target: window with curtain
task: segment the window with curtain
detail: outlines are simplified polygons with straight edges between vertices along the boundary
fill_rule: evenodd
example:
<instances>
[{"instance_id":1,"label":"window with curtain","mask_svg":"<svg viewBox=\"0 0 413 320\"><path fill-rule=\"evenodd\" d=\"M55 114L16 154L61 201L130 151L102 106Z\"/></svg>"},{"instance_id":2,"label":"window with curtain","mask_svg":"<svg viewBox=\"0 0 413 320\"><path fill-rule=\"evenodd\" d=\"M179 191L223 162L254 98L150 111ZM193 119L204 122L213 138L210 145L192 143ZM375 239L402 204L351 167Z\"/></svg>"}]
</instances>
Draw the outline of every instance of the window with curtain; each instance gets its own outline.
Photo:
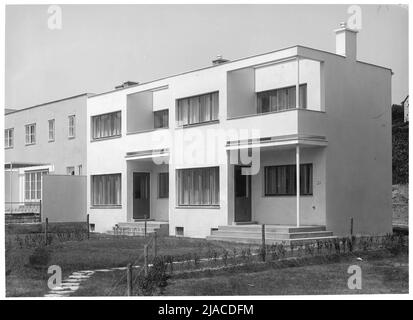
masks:
<instances>
[{"instance_id":1,"label":"window with curtain","mask_svg":"<svg viewBox=\"0 0 413 320\"><path fill-rule=\"evenodd\" d=\"M26 145L35 144L36 142L36 124L30 124L25 126L25 141Z\"/></svg>"},{"instance_id":2,"label":"window with curtain","mask_svg":"<svg viewBox=\"0 0 413 320\"><path fill-rule=\"evenodd\" d=\"M55 119L50 119L52 120L48 120L48 140L50 141L54 141L55 139Z\"/></svg>"},{"instance_id":3,"label":"window with curtain","mask_svg":"<svg viewBox=\"0 0 413 320\"><path fill-rule=\"evenodd\" d=\"M296 195L296 165L282 165L280 166L271 166L265 167L265 178L264 176L265 184L265 196L282 195ZM312 164L300 164L300 195L312 195L313 191L313 168Z\"/></svg>"},{"instance_id":4,"label":"window with curtain","mask_svg":"<svg viewBox=\"0 0 413 320\"><path fill-rule=\"evenodd\" d=\"M48 170L43 170L41 171L35 171L25 172L25 200L28 201L36 201L41 200L42 196L42 191L43 175L48 174Z\"/></svg>"},{"instance_id":5,"label":"window with curtain","mask_svg":"<svg viewBox=\"0 0 413 320\"><path fill-rule=\"evenodd\" d=\"M210 167L206 168L182 169L177 170L177 204L180 206L204 206L219 205L219 167Z\"/></svg>"},{"instance_id":6,"label":"window with curtain","mask_svg":"<svg viewBox=\"0 0 413 320\"><path fill-rule=\"evenodd\" d=\"M211 121L218 120L218 115L219 105L218 92L210 93L182 99L177 100L177 126L183 126L193 124L202 123Z\"/></svg>"},{"instance_id":7,"label":"window with curtain","mask_svg":"<svg viewBox=\"0 0 413 320\"><path fill-rule=\"evenodd\" d=\"M121 174L109 174L107 175L95 175L91 176L91 199L92 205L96 206L103 205L121 205Z\"/></svg>"},{"instance_id":8,"label":"window with curtain","mask_svg":"<svg viewBox=\"0 0 413 320\"><path fill-rule=\"evenodd\" d=\"M261 92L257 93L257 113L263 113L288 109L296 108L296 86L289 87L278 89ZM299 87L299 104L300 108L307 108L307 84L301 84Z\"/></svg>"},{"instance_id":9,"label":"window with curtain","mask_svg":"<svg viewBox=\"0 0 413 320\"><path fill-rule=\"evenodd\" d=\"M70 138L74 138L75 136L75 115L72 115L68 117L69 123L68 129L69 127L68 133L68 137Z\"/></svg>"},{"instance_id":10,"label":"window with curtain","mask_svg":"<svg viewBox=\"0 0 413 320\"><path fill-rule=\"evenodd\" d=\"M96 140L109 137L120 136L121 134L121 110L116 112L110 113L94 116L92 118L92 129L91 131L93 140Z\"/></svg>"},{"instance_id":11,"label":"window with curtain","mask_svg":"<svg viewBox=\"0 0 413 320\"><path fill-rule=\"evenodd\" d=\"M14 129L12 128L5 130L5 148L11 148L13 147Z\"/></svg>"},{"instance_id":12,"label":"window with curtain","mask_svg":"<svg viewBox=\"0 0 413 320\"><path fill-rule=\"evenodd\" d=\"M167 109L163 110L155 111L154 114L154 128L168 128L169 124L169 110Z\"/></svg>"},{"instance_id":13,"label":"window with curtain","mask_svg":"<svg viewBox=\"0 0 413 320\"><path fill-rule=\"evenodd\" d=\"M163 172L158 174L158 198L168 198L169 196L169 173L167 172Z\"/></svg>"}]
</instances>

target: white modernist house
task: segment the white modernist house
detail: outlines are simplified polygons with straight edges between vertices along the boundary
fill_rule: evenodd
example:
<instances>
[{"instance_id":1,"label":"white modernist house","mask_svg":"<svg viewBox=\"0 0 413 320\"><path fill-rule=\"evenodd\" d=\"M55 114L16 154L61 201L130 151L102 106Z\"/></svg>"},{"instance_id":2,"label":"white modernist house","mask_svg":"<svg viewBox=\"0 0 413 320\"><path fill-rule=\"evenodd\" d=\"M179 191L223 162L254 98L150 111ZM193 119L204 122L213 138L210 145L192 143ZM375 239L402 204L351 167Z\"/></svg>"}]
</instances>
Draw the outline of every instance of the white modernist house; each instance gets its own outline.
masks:
<instances>
[{"instance_id":1,"label":"white modernist house","mask_svg":"<svg viewBox=\"0 0 413 320\"><path fill-rule=\"evenodd\" d=\"M145 83L126 86L88 98L87 117L90 124L87 129L88 213L96 231L105 232L117 227L134 228L145 218L168 229L170 235L235 239L242 237L242 231L257 230L260 224L266 224L269 231L278 231L274 238L313 238L349 234L352 219L354 234L382 234L391 232L391 69L358 61L356 57L356 32L343 26L336 32L336 53L327 52L299 45L233 61L217 58L212 66Z\"/></svg>"}]
</instances>

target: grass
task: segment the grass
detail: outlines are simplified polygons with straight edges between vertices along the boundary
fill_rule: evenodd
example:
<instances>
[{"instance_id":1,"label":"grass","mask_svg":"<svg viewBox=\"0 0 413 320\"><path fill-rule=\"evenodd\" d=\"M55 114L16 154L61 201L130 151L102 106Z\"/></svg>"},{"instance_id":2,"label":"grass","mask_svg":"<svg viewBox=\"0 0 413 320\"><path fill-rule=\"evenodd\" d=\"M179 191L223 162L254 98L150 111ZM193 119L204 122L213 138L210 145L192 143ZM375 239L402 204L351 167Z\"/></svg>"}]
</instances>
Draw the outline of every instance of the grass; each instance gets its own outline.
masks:
<instances>
[{"instance_id":1,"label":"grass","mask_svg":"<svg viewBox=\"0 0 413 320\"><path fill-rule=\"evenodd\" d=\"M278 269L270 268L266 270L256 270L252 269L245 272L224 272L218 275L198 278L176 279L171 279L169 286L166 288L165 295L178 296L184 296L189 295L194 296L249 295L305 295L336 294L356 294L408 293L408 256L404 254L396 256L387 255L373 258L365 257L364 261L359 261L352 257L339 262L326 264L301 266ZM353 264L359 265L362 270L362 290L350 290L347 285L349 275L346 270Z\"/></svg>"},{"instance_id":2,"label":"grass","mask_svg":"<svg viewBox=\"0 0 413 320\"><path fill-rule=\"evenodd\" d=\"M357 256L350 254L340 256L334 255L328 258L318 257L303 260L287 261L283 263L258 263L212 271L195 272L173 275L169 280L164 295L169 296L180 296L265 295L309 295L332 294L363 294L408 293L408 253L401 253L394 255L384 249L380 251L359 253ZM107 273L96 273L90 281L85 282L76 293L77 296L103 296L107 295L118 296L124 296L126 289L126 280L122 277L125 271L118 271ZM350 290L347 286L347 282L350 275L347 271L348 267L355 264L362 268L362 290ZM356 257L362 257L363 261L358 261ZM120 283L114 286L120 279Z\"/></svg>"},{"instance_id":3,"label":"grass","mask_svg":"<svg viewBox=\"0 0 413 320\"><path fill-rule=\"evenodd\" d=\"M137 259L143 252L143 246L149 239L142 237L119 237L108 235L91 234L91 240L61 242L55 241L50 245L46 247L47 255L43 264L33 265L29 261L34 252L35 248L20 248L14 240L15 235L7 235L6 256L6 295L15 297L22 296L42 296L48 292L47 281L50 275L46 274L49 265L57 265L62 268L63 278L75 271L117 267L123 267ZM203 239L195 239L175 237L158 237L158 254L163 255L181 255L196 252L201 256L210 249L220 249L234 246L230 243L220 242L210 242Z\"/></svg>"}]
</instances>

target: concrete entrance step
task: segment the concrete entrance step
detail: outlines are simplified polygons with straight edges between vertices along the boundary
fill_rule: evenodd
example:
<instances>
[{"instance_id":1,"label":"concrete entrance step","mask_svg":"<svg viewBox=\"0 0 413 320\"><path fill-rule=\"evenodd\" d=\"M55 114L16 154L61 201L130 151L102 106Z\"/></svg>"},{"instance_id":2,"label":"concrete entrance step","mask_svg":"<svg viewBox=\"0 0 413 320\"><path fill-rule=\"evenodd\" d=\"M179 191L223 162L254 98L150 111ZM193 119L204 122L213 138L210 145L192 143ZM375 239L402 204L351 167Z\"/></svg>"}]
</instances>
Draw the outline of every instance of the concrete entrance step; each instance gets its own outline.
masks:
<instances>
[{"instance_id":1,"label":"concrete entrance step","mask_svg":"<svg viewBox=\"0 0 413 320\"><path fill-rule=\"evenodd\" d=\"M325 226L300 226L300 227L284 225L266 225L265 230L266 244L273 244L282 242L286 242L290 243L295 242L304 242L331 239L336 238L331 231L327 231ZM247 225L237 225L219 226L218 229L211 231L211 235L206 238L209 240L231 241L233 242L257 244L261 244L262 240L262 225L251 224Z\"/></svg>"},{"instance_id":2,"label":"concrete entrance step","mask_svg":"<svg viewBox=\"0 0 413 320\"><path fill-rule=\"evenodd\" d=\"M328 236L324 237L301 238L290 239L286 239L276 238L266 239L266 244L269 245L283 243L289 244L294 243L294 244L310 242L333 239L338 238L335 236ZM220 241L225 241L239 243L251 244L255 244L259 245L262 243L262 239L252 238L239 237L223 236L215 236L207 236L207 240Z\"/></svg>"},{"instance_id":3,"label":"concrete entrance step","mask_svg":"<svg viewBox=\"0 0 413 320\"><path fill-rule=\"evenodd\" d=\"M121 222L117 224L118 228L116 229L115 233L120 235L135 236L145 236L145 221L135 221L133 222ZM152 234L156 232L159 235L169 235L169 223L164 221L146 220L146 235Z\"/></svg>"},{"instance_id":4,"label":"concrete entrance step","mask_svg":"<svg viewBox=\"0 0 413 320\"><path fill-rule=\"evenodd\" d=\"M266 232L281 232L288 233L307 232L326 231L326 226L304 226L298 227L294 226L274 225L266 225L265 228ZM261 232L262 228L262 225L254 224L249 224L247 225L235 225L219 226L217 230L229 230L234 231L232 230L247 231L257 231Z\"/></svg>"}]
</instances>

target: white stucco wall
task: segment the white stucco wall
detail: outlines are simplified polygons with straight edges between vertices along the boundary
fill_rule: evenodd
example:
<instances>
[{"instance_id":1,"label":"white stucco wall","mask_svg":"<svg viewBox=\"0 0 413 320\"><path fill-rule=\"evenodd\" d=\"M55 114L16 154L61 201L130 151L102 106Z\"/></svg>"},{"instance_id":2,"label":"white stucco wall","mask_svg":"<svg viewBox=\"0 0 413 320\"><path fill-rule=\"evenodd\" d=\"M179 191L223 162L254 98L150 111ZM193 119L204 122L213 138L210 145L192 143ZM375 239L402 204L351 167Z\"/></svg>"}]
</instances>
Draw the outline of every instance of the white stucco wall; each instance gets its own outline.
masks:
<instances>
[{"instance_id":1,"label":"white stucco wall","mask_svg":"<svg viewBox=\"0 0 413 320\"><path fill-rule=\"evenodd\" d=\"M205 139L209 130L220 129L260 129L261 136L306 135L326 136L328 147L302 150L302 162L313 161L314 169L314 196L304 196L301 202L304 224L326 224L328 229L339 235L346 232L350 216L355 217L355 232L385 233L391 229L391 145L390 108L386 109L390 104L390 70L379 67L348 61L343 57L302 47L296 47L196 71L125 89L91 97L88 101L88 117L122 109L122 138L88 143L88 206L90 206L90 174L122 173L122 206L114 208L88 208L97 231L110 230L114 224L130 219L132 210L128 199L133 163L125 158L126 153L155 149L168 148L170 152L170 184L168 210L170 233L174 236L176 227L184 227L184 236L204 237L210 234L210 229L233 222L233 208L232 171L226 157L225 140L214 146L209 144L211 139ZM315 110L291 110L251 117L227 120L227 103L233 101L228 96L228 73L240 69L294 56L297 52L321 62L302 61L303 66L308 62L308 68L301 67L300 79L306 80L308 85L308 107ZM214 166L220 167L220 206L215 208L176 208L175 180L176 168ZM169 128L133 134L126 134L126 94L154 89L153 110L169 108ZM219 91L219 121L211 124L181 129L175 128L176 99L215 91ZM253 218L259 222L275 223L273 213L277 209L281 223L295 223L295 198L262 198L262 175L253 179L255 195L253 201ZM278 65L256 68L256 91L272 89L283 81L288 85L294 85L296 72L290 74L295 65L284 65L285 74L281 72ZM274 164L294 161L294 153L284 152L262 154L262 164ZM218 150L218 158L196 157L199 153L210 155ZM176 135L182 134L189 139L177 144ZM191 143L199 136L204 138L203 142ZM195 154L195 162L187 162ZM160 91L155 89L168 87ZM87 138L90 139L89 128Z\"/></svg>"},{"instance_id":2,"label":"white stucco wall","mask_svg":"<svg viewBox=\"0 0 413 320\"><path fill-rule=\"evenodd\" d=\"M296 196L265 196L264 191L264 167L276 165L294 165L296 162L296 158L295 148L290 148L286 150L272 151L261 151L261 164L259 174L252 176L252 210L253 220L268 224L279 224L296 225ZM325 189L326 185L325 180L325 149L320 147L314 148L302 148L300 152L300 164L311 163L313 166L313 195L300 196L300 224L305 225L325 225L326 221L325 202Z\"/></svg>"}]
</instances>

